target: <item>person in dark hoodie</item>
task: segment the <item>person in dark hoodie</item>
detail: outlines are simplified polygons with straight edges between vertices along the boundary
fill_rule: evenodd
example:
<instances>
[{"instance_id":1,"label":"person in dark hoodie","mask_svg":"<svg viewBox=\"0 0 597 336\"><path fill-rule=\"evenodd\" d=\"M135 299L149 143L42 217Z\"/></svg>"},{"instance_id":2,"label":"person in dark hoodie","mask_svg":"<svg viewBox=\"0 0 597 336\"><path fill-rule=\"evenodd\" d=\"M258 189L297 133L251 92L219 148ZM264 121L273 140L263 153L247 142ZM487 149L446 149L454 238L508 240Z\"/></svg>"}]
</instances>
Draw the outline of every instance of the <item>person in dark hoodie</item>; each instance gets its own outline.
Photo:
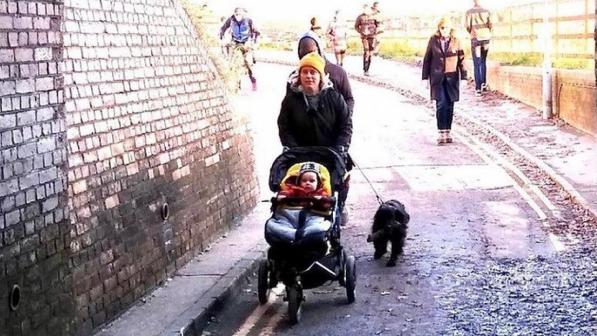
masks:
<instances>
[{"instance_id":1,"label":"person in dark hoodie","mask_svg":"<svg viewBox=\"0 0 597 336\"><path fill-rule=\"evenodd\" d=\"M321 49L321 44L318 36L314 33L309 31L300 38L298 44L298 54L299 60L307 54L315 51L324 58L325 64L325 72L329 75L329 79L333 85L334 89L340 93L348 106L351 117L354 106L354 101L349 80L345 70L341 67L325 59ZM299 74L295 70L290 77L289 82ZM287 85L287 92L290 90L289 85Z\"/></svg>"},{"instance_id":2,"label":"person in dark hoodie","mask_svg":"<svg viewBox=\"0 0 597 336\"><path fill-rule=\"evenodd\" d=\"M291 76L287 92L282 102L279 116L277 121L279 130L279 135L282 146L287 147L318 146L330 147L336 150L344 159L348 161L348 149L350 145L352 136L352 117L344 98L334 88L325 71L326 60L318 52L314 51L305 55L301 59L295 76ZM343 217L341 223L346 223L347 217L344 206L348 189L348 183L340 195L339 206L343 211Z\"/></svg>"}]
</instances>

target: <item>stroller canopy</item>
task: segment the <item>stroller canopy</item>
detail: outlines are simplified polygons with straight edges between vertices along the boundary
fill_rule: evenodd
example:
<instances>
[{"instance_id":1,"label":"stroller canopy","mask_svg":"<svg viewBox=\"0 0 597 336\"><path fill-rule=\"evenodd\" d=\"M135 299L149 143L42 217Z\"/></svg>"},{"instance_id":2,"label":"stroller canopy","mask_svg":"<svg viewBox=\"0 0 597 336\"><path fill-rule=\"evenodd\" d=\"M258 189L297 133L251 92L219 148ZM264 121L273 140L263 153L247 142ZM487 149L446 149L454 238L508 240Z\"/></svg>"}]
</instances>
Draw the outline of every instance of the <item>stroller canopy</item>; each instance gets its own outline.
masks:
<instances>
[{"instance_id":1,"label":"stroller canopy","mask_svg":"<svg viewBox=\"0 0 597 336\"><path fill-rule=\"evenodd\" d=\"M293 147L279 155L274 161L270 169L269 183L270 191L275 192L280 191L280 186L289 169L295 164L307 161L311 161L316 162L326 167L329 172L330 176L332 191L338 191L342 189L346 168L344 161L340 155L330 147L324 147L313 146L309 147Z\"/></svg>"}]
</instances>

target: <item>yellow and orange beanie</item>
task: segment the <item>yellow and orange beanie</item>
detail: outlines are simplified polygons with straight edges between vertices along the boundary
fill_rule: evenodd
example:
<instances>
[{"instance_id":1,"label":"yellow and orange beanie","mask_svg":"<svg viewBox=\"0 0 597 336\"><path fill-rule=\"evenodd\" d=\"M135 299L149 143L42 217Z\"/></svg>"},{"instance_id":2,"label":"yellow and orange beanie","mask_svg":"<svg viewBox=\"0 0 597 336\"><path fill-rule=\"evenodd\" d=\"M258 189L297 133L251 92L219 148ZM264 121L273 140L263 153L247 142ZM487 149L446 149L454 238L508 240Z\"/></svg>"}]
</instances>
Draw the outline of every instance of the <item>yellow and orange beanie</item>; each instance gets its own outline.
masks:
<instances>
[{"instance_id":1,"label":"yellow and orange beanie","mask_svg":"<svg viewBox=\"0 0 597 336\"><path fill-rule=\"evenodd\" d=\"M315 51L305 55L300 61L299 64L299 70L305 66L309 66L315 69L319 72L322 77L325 75L325 60Z\"/></svg>"}]
</instances>

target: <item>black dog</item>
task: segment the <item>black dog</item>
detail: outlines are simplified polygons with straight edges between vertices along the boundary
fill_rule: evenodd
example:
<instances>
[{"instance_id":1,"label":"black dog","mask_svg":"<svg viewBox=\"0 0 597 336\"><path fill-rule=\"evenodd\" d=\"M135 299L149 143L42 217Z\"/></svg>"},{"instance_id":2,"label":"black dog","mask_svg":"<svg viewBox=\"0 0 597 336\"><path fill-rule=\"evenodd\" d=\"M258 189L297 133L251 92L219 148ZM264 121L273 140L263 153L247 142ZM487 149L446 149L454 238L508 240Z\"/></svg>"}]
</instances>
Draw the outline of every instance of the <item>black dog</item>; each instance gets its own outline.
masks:
<instances>
[{"instance_id":1,"label":"black dog","mask_svg":"<svg viewBox=\"0 0 597 336\"><path fill-rule=\"evenodd\" d=\"M374 259L380 259L387 251L388 240L392 243L392 248L390 256L386 266L391 267L395 266L398 255L402 254L407 231L407 227L410 217L402 203L396 200L389 200L380 205L374 217L371 233L367 238L367 242L373 242L375 250Z\"/></svg>"}]
</instances>

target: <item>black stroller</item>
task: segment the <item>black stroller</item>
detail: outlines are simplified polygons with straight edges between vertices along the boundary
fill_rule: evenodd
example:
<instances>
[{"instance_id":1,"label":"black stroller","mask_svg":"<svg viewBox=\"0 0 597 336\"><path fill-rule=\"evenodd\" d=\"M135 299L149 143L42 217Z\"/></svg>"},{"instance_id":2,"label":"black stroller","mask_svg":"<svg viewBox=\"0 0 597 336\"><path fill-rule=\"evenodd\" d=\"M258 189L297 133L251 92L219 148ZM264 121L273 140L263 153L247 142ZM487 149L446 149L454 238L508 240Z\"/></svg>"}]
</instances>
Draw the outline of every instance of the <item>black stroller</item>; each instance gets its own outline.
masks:
<instances>
[{"instance_id":1,"label":"black stroller","mask_svg":"<svg viewBox=\"0 0 597 336\"><path fill-rule=\"evenodd\" d=\"M276 216L286 202L305 201L300 199L290 198L280 200L276 197L272 198L272 217L266 222L265 237L270 247L267 253L267 259L260 262L258 274L258 296L261 304L266 304L270 289L275 288L280 281L285 285L286 291L285 301L288 301L288 317L291 323L296 323L300 320L301 305L304 300L303 290L321 286L327 282L337 281L346 288L348 303L353 303L355 299L356 271L354 256L348 256L340 243L340 210L338 206L338 195L344 186L344 179L347 173L344 161L334 150L326 147L295 147L279 155L273 163L270 170L269 185L270 189L277 194L280 190L280 185L290 167L297 163L308 161L316 162L326 167L329 172L331 188L334 196L330 198L332 206L330 211L323 215L328 224L327 229L304 236L300 235L306 217L311 210L307 207L301 209L296 226L296 234L292 231L291 238L286 234L278 233Z\"/></svg>"}]
</instances>

